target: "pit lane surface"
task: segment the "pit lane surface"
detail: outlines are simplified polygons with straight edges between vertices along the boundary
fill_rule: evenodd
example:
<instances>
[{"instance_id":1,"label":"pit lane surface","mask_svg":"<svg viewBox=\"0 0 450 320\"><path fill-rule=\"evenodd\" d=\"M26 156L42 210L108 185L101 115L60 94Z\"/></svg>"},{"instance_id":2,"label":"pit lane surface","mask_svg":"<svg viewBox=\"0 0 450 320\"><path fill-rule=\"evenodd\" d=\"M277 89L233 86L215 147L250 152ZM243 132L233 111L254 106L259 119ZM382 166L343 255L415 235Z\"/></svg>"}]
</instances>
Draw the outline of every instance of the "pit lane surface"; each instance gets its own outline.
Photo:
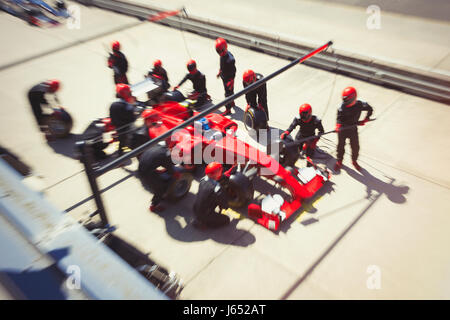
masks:
<instances>
[{"instance_id":1,"label":"pit lane surface","mask_svg":"<svg viewBox=\"0 0 450 320\"><path fill-rule=\"evenodd\" d=\"M219 0L168 0L163 2L156 0L122 0L131 2L174 10L184 6L188 14L247 28L253 30L290 38L301 43L313 43L318 45L329 40L334 40L334 48L346 51L351 55L355 54L370 57L376 62L403 65L444 74L450 76L450 5L448 1L438 0L431 3L418 0L390 1L382 0L341 0L337 1L321 0L285 0L281 1L261 0L249 0L244 3L238 0L223 1ZM368 6L377 6L379 10L379 23L374 24L373 11L367 11Z\"/></svg>"},{"instance_id":2,"label":"pit lane surface","mask_svg":"<svg viewBox=\"0 0 450 320\"><path fill-rule=\"evenodd\" d=\"M234 219L229 227L214 231L199 231L193 228L191 207L198 185L194 183L188 196L180 203L168 205L167 211L159 215L148 212L150 196L132 174L137 163L111 171L99 179L100 188L106 190L102 195L111 223L118 228L117 232L159 262L179 273L187 283L181 297L187 299L357 299L407 299L450 298L450 255L446 246L450 242L448 210L450 179L447 168L449 162L449 115L448 106L304 66L297 66L268 83L268 99L272 127L286 130L302 102L310 102L315 114L321 117L326 130L333 129L341 90L348 85L354 85L362 98L374 106L376 121L360 128L362 174L355 171L349 162L349 147L345 156L344 168L319 195L306 204L304 210L283 223L279 232L274 233L248 219ZM3 106L0 117L0 143L17 154L40 175L47 198L59 208L80 219L94 210L94 203L88 199L91 194L81 164L72 158L73 142L93 118L106 116L114 94L111 70L107 68L104 45L115 39L120 41L130 63L129 79L134 83L141 80L155 58L160 58L169 75L170 83L175 86L185 73L185 62L191 57L197 60L199 70L206 74L209 93L217 103L223 96L222 82L215 78L219 61L211 40L115 14L81 6L81 30L70 30L63 27L43 30L27 26L24 22L0 12L1 34L9 50L0 57L3 67L0 73ZM36 127L25 94L29 87L47 78L59 78L63 84L59 98L75 119L74 136L65 140L47 143ZM266 75L284 65L287 61L230 45L230 50L237 59L238 78L248 67ZM331 156L317 160L331 167L334 163L336 137L328 135L317 145ZM381 288L371 289L372 265L381 272ZM245 106L245 99L235 101L241 109ZM237 89L242 84L236 79ZM182 37L187 41L187 51Z\"/></svg>"}]
</instances>

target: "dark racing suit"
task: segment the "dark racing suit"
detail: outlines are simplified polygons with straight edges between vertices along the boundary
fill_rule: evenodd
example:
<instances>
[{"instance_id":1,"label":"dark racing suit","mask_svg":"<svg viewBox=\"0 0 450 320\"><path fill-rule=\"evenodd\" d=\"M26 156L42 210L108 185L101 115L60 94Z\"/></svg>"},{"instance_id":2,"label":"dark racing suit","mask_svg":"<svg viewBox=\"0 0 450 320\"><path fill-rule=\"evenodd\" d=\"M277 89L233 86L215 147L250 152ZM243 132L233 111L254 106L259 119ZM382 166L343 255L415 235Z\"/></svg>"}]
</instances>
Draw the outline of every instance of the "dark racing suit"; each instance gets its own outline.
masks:
<instances>
[{"instance_id":1,"label":"dark racing suit","mask_svg":"<svg viewBox=\"0 0 450 320\"><path fill-rule=\"evenodd\" d=\"M145 188L149 189L154 195L152 199L152 205L158 205L161 201L168 188L173 180L174 174L174 166L170 156L170 151L166 148L158 145L145 151L142 155L139 161L138 173L141 181ZM162 167L166 169L165 173L156 172L157 167Z\"/></svg>"},{"instance_id":2,"label":"dark racing suit","mask_svg":"<svg viewBox=\"0 0 450 320\"><path fill-rule=\"evenodd\" d=\"M324 129L320 119L314 115L312 115L310 121L305 122L299 117L301 116L296 116L289 127L286 131L291 132L299 125L300 129L294 139L298 140L316 135L316 128L320 134L324 133ZM310 140L306 141L299 146L300 151L302 150L304 145L306 144L306 150L305 152L306 156L311 157L314 155L315 147L318 139L316 140Z\"/></svg>"},{"instance_id":3,"label":"dark racing suit","mask_svg":"<svg viewBox=\"0 0 450 320\"><path fill-rule=\"evenodd\" d=\"M48 87L49 88L47 84L43 82L43 83L38 84L31 88L28 93L28 98L32 108L33 113L38 124L40 126L44 125L44 119L42 109L42 105L48 105L48 103L46 99L45 100L45 95L48 91Z\"/></svg>"},{"instance_id":4,"label":"dark racing suit","mask_svg":"<svg viewBox=\"0 0 450 320\"><path fill-rule=\"evenodd\" d=\"M128 142L130 134L125 132L130 130L131 126L136 119L135 111L135 107L131 104L122 99L120 99L110 105L110 116L112 124L116 127L116 131L118 135L119 143L119 155L121 155L123 151L122 148L128 145Z\"/></svg>"},{"instance_id":5,"label":"dark racing suit","mask_svg":"<svg viewBox=\"0 0 450 320\"><path fill-rule=\"evenodd\" d=\"M235 63L235 59L233 55L228 51L225 55L220 57L220 76L223 82L225 93L225 98L234 94L234 81L236 70ZM235 106L234 100L226 105L227 110L232 110L230 109Z\"/></svg>"},{"instance_id":6,"label":"dark racing suit","mask_svg":"<svg viewBox=\"0 0 450 320\"><path fill-rule=\"evenodd\" d=\"M256 109L260 105L264 110L266 114L267 118L267 120L269 120L269 116L267 102L267 93L266 84L264 83L256 89L249 92L245 95L247 103L247 104ZM263 78L263 75L256 73L256 81L258 81ZM243 83L244 88L248 86L249 85L244 82Z\"/></svg>"},{"instance_id":7,"label":"dark racing suit","mask_svg":"<svg viewBox=\"0 0 450 320\"><path fill-rule=\"evenodd\" d=\"M228 208L227 196L224 190L221 186L220 183L206 176L200 182L198 191L193 208L197 221L210 228L215 228L223 226L229 223L230 221L229 217L216 211L217 206L220 210Z\"/></svg>"},{"instance_id":8,"label":"dark racing suit","mask_svg":"<svg viewBox=\"0 0 450 320\"><path fill-rule=\"evenodd\" d=\"M355 161L358 159L360 146L359 141L357 125L362 111L368 111L365 119L369 119L373 112L373 108L368 104L359 100L352 106L348 107L343 103L338 110L337 115L337 124L339 124L343 127L355 125L356 126L346 129L341 129L338 133L337 160L338 161L342 162L345 150L345 143L347 138L349 138L352 151L352 160Z\"/></svg>"},{"instance_id":9,"label":"dark racing suit","mask_svg":"<svg viewBox=\"0 0 450 320\"><path fill-rule=\"evenodd\" d=\"M126 74L128 70L128 62L124 54L120 51L115 51L109 55L108 62L108 67L113 69L114 71L114 80L115 84L122 83L129 84L128 81Z\"/></svg>"},{"instance_id":10,"label":"dark racing suit","mask_svg":"<svg viewBox=\"0 0 450 320\"><path fill-rule=\"evenodd\" d=\"M152 68L148 73L148 77L152 76L162 80L164 91L166 91L170 86L168 76L166 71L164 68L160 67L161 68Z\"/></svg>"},{"instance_id":11,"label":"dark racing suit","mask_svg":"<svg viewBox=\"0 0 450 320\"><path fill-rule=\"evenodd\" d=\"M181 81L178 85L178 87L182 85L185 81L189 80L191 81L193 86L194 94L197 94L196 101L197 99L197 105L202 105L206 102L208 95L207 96L206 82L206 78L204 74L197 70L197 72L193 74L189 73L186 74L186 75Z\"/></svg>"}]
</instances>

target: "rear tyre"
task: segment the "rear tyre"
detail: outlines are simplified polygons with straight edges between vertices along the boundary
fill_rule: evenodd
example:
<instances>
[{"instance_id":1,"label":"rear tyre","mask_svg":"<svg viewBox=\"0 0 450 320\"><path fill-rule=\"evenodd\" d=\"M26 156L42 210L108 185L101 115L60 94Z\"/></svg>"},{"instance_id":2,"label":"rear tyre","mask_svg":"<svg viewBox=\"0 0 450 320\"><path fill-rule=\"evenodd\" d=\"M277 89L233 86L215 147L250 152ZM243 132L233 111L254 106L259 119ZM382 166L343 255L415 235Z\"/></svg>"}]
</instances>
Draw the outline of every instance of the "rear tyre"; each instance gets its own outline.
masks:
<instances>
[{"instance_id":1,"label":"rear tyre","mask_svg":"<svg viewBox=\"0 0 450 320\"><path fill-rule=\"evenodd\" d=\"M178 201L182 198L189 192L192 182L193 178L192 174L187 172L183 172L179 178L174 180L170 185L167 192L167 198L172 201Z\"/></svg>"},{"instance_id":2,"label":"rear tyre","mask_svg":"<svg viewBox=\"0 0 450 320\"><path fill-rule=\"evenodd\" d=\"M228 205L233 208L241 208L247 204L253 199L254 195L254 189L253 184L250 179L243 174L238 172L231 176L225 189L228 196Z\"/></svg>"},{"instance_id":3,"label":"rear tyre","mask_svg":"<svg viewBox=\"0 0 450 320\"><path fill-rule=\"evenodd\" d=\"M193 178L192 174L179 167L175 167L171 160L167 158L168 156L168 149L165 147L156 146L145 151L141 157L138 171L139 173L139 177L145 186L146 185L151 192L162 191L164 199L175 202L181 199L189 192ZM180 172L177 178L170 172Z\"/></svg>"},{"instance_id":4,"label":"rear tyre","mask_svg":"<svg viewBox=\"0 0 450 320\"><path fill-rule=\"evenodd\" d=\"M149 134L148 136L148 131L147 127L143 127L141 128L140 128L132 134L131 138L130 145L129 144L130 149L135 149L140 146L149 141L150 139Z\"/></svg>"}]
</instances>

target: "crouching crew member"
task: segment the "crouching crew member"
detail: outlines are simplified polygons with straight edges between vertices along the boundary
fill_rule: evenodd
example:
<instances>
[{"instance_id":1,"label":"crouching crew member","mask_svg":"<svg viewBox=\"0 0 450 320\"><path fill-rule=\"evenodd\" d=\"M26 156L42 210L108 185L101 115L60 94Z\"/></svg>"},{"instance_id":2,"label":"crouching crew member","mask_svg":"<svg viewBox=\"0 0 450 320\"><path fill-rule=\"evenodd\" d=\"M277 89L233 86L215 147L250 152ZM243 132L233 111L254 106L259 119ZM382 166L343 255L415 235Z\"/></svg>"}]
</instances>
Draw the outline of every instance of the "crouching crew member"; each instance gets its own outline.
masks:
<instances>
[{"instance_id":1,"label":"crouching crew member","mask_svg":"<svg viewBox=\"0 0 450 320\"><path fill-rule=\"evenodd\" d=\"M281 134L280 138L283 139L288 135L299 125L300 128L294 140L299 140L310 137L315 136L317 129L319 134L324 134L324 129L320 119L316 116L312 114L312 107L308 104L302 104L299 109L299 115L295 117L291 124L287 130ZM318 143L319 138L303 141L299 146L300 151L304 150L307 157L313 157L315 152L317 141ZM307 162L307 166L311 166L310 162Z\"/></svg>"},{"instance_id":2,"label":"crouching crew member","mask_svg":"<svg viewBox=\"0 0 450 320\"><path fill-rule=\"evenodd\" d=\"M222 209L228 209L228 198L224 190L219 181L223 178L222 171L223 173L223 168L221 164L217 162L213 162L208 164L205 170L206 176L201 180L195 202L193 208L196 219L194 223L194 226L202 228L202 227L215 228L221 227L227 225L230 221L229 217L220 213Z\"/></svg>"},{"instance_id":3,"label":"crouching crew member","mask_svg":"<svg viewBox=\"0 0 450 320\"><path fill-rule=\"evenodd\" d=\"M333 170L338 171L342 167L343 155L344 157L346 138L350 139L350 143L352 151L352 164L358 171L362 170L357 161L360 149L358 131L357 125L364 125L369 119L373 112L373 108L368 103L357 100L357 93L354 87L348 87L343 90L342 97L343 101L337 112L337 116L336 131L338 134L337 157L337 161ZM362 111L367 111L366 117L361 122L359 119L361 115ZM349 128L343 128L343 127L352 126Z\"/></svg>"}]
</instances>

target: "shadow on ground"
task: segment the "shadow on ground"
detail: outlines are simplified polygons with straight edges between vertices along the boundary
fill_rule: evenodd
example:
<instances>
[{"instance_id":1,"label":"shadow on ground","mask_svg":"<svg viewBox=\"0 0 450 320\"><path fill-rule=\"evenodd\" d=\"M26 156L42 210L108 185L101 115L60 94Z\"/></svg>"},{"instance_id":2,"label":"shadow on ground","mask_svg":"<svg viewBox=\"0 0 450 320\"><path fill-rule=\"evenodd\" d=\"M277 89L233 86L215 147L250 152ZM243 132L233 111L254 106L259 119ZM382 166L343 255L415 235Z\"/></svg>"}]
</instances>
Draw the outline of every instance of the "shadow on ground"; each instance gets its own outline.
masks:
<instances>
[{"instance_id":1,"label":"shadow on ground","mask_svg":"<svg viewBox=\"0 0 450 320\"><path fill-rule=\"evenodd\" d=\"M54 152L65 156L74 159L78 159L77 153L75 147L76 142L82 140L82 135L78 134L70 134L68 137L51 141L47 141L47 144L52 148Z\"/></svg>"},{"instance_id":2,"label":"shadow on ground","mask_svg":"<svg viewBox=\"0 0 450 320\"><path fill-rule=\"evenodd\" d=\"M80 160L80 156L76 147L76 143L83 140L83 134L70 134L69 136L63 139L59 139L52 141L47 141L47 144L52 148L54 152L76 160ZM95 157L95 155L92 159L93 163L93 169L96 169L118 158L118 154L117 150L113 152L108 154L107 154L105 158L100 159ZM122 166L130 165L133 162L129 159L123 163Z\"/></svg>"},{"instance_id":3,"label":"shadow on ground","mask_svg":"<svg viewBox=\"0 0 450 320\"><path fill-rule=\"evenodd\" d=\"M62 290L63 283L66 281L66 275L61 272L57 266L57 262L69 254L69 248L62 248L47 252L56 262L44 268L38 269L29 268L25 270L0 270L0 274L4 277L6 277L8 281L2 282L7 284L8 291L13 295L15 299L44 300L66 300L68 297L67 293Z\"/></svg>"},{"instance_id":4,"label":"shadow on ground","mask_svg":"<svg viewBox=\"0 0 450 320\"><path fill-rule=\"evenodd\" d=\"M230 224L222 228L201 230L193 226L194 214L192 210L192 206L195 200L195 194L189 193L183 200L184 205L166 204L166 211L159 213L153 213L149 212L149 214L157 214L165 220L167 233L174 239L185 242L191 242L204 241L210 239L222 244L246 247L254 243L257 239L247 230L238 228L237 225L240 219L232 218Z\"/></svg>"},{"instance_id":5,"label":"shadow on ground","mask_svg":"<svg viewBox=\"0 0 450 320\"><path fill-rule=\"evenodd\" d=\"M195 218L192 207L195 201L196 194L190 192L177 203L169 203L167 200L162 202L165 208L164 212L156 213L148 211L146 213L157 215L165 220L167 233L174 239L185 242L193 242L211 239L219 243L230 245L241 246L245 247L255 242L255 237L247 230L237 228L240 218L232 218L229 225L221 228L201 230L193 226L193 222ZM204 168L200 167L195 170L194 178L198 183L203 176ZM124 168L127 172L136 176L137 172ZM241 217L245 216L246 207L240 211ZM148 204L153 195L149 192ZM142 188L147 189L143 184Z\"/></svg>"},{"instance_id":6,"label":"shadow on ground","mask_svg":"<svg viewBox=\"0 0 450 320\"><path fill-rule=\"evenodd\" d=\"M316 222L325 217L335 213L340 212L358 203L363 202L368 203L367 205L356 217L338 236L321 255L293 285L282 295L281 299L288 299L291 295L309 276L315 269L346 235L384 194L392 203L402 204L407 202L406 195L409 191L409 187L404 185L398 186L394 185L395 178L384 175L390 182L385 182L375 177L364 168L359 172L356 171L344 165L341 170L347 171L348 175L366 186L367 195L363 198L352 202L341 207L333 210L318 217L313 217L302 222L303 225L307 226Z\"/></svg>"},{"instance_id":7,"label":"shadow on ground","mask_svg":"<svg viewBox=\"0 0 450 320\"><path fill-rule=\"evenodd\" d=\"M406 198L405 196L409 191L409 187L404 185L400 186L394 185L395 178L388 177L391 181L387 183L375 177L371 174L365 169L363 167L360 173L348 167L343 166L343 170L345 170L348 174L348 175L366 186L367 198L368 199L374 196L374 191L378 193L385 194L390 201L396 203L401 204L406 202Z\"/></svg>"},{"instance_id":8,"label":"shadow on ground","mask_svg":"<svg viewBox=\"0 0 450 320\"><path fill-rule=\"evenodd\" d=\"M398 186L394 185L395 178L387 177L390 181L389 183L381 180L375 177L363 168L360 173L346 166L342 166L342 170L346 171L352 178L366 186L366 196L360 199L356 200L341 207L334 209L331 211L324 213L317 217L309 217L301 222L303 225L307 226L315 223L331 215L351 207L359 203L373 200L374 198L384 194L391 202L399 204L407 202L406 195L409 191L409 187L404 185ZM314 213L317 211L313 208L306 210L309 213ZM312 203L314 203L313 199Z\"/></svg>"}]
</instances>

